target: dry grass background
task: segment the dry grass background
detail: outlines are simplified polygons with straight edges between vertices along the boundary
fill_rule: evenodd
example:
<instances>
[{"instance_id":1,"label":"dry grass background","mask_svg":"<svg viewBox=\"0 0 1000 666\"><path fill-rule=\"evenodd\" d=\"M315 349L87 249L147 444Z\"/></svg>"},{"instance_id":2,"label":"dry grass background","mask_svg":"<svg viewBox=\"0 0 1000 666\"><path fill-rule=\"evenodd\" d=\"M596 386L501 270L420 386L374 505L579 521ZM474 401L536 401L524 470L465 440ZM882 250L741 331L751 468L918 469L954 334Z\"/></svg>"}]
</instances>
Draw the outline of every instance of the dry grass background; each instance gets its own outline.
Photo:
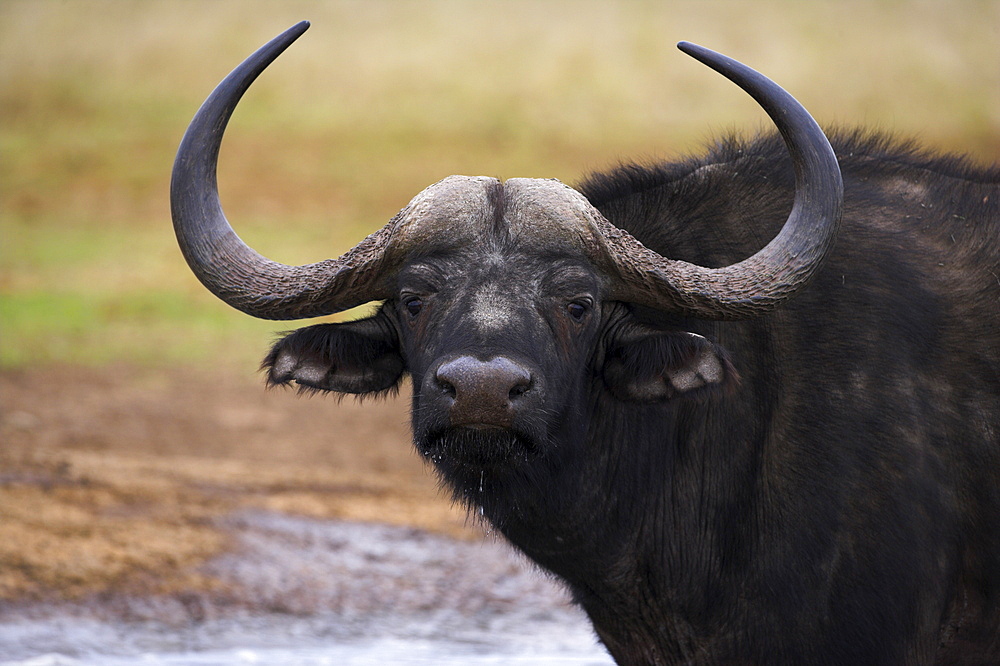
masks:
<instances>
[{"instance_id":1,"label":"dry grass background","mask_svg":"<svg viewBox=\"0 0 1000 666\"><path fill-rule=\"evenodd\" d=\"M220 184L228 214L246 240L277 260L304 264L338 253L386 221L424 186L450 174L556 177L571 183L586 173L626 159L649 159L694 151L708 138L732 129L752 131L767 125L762 114L741 91L673 48L679 38L699 42L753 64L789 89L825 124L866 124L922 139L931 146L995 160L1000 150L1000 2L947 2L516 2L110 2L6 0L0 4L0 231L5 239L0 278L4 338L0 360L5 366L50 361L86 362L252 362L275 328L221 308L185 270L171 236L166 193L173 154L189 118L217 81L254 48L303 17L315 26L263 75L236 114L221 157Z\"/></svg>"},{"instance_id":2,"label":"dry grass background","mask_svg":"<svg viewBox=\"0 0 1000 666\"><path fill-rule=\"evenodd\" d=\"M451 173L562 178L571 184L587 172L633 158L652 159L688 153L718 133L767 127L761 112L733 86L673 48L681 38L701 43L755 66L795 94L823 124L861 124L919 138L929 146L994 162L1000 154L1000 2L993 0L791 2L422 1L418 2L122 2L2 0L0 15L0 598L76 595L144 581L142 590L201 584L190 567L227 545L211 521L218 513L248 504L317 515L392 520L461 534L462 519L439 496L406 442L404 402L363 407L262 391L253 369L275 331L289 325L253 321L215 301L189 274L172 239L166 195L172 157L189 118L220 78L260 44L303 17L314 27L264 74L236 113L223 149L219 183L228 215L247 242L279 261L302 264L337 254L386 221L423 187Z\"/></svg>"}]
</instances>

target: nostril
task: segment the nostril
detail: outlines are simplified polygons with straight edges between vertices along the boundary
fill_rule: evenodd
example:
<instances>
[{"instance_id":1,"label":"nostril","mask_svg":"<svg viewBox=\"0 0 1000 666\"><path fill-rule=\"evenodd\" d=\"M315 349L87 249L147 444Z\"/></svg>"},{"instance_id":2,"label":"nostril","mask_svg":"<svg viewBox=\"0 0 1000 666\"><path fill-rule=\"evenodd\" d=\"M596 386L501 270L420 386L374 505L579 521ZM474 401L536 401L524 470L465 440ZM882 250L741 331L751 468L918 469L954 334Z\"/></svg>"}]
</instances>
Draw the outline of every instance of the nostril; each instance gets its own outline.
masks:
<instances>
[{"instance_id":1,"label":"nostril","mask_svg":"<svg viewBox=\"0 0 1000 666\"><path fill-rule=\"evenodd\" d=\"M520 381L510 389L508 395L508 399L512 401L520 397L529 391L531 387L530 381Z\"/></svg>"},{"instance_id":2,"label":"nostril","mask_svg":"<svg viewBox=\"0 0 1000 666\"><path fill-rule=\"evenodd\" d=\"M435 378L438 386L442 392L448 397L455 398L457 394L457 391L454 385L449 381L440 377Z\"/></svg>"}]
</instances>

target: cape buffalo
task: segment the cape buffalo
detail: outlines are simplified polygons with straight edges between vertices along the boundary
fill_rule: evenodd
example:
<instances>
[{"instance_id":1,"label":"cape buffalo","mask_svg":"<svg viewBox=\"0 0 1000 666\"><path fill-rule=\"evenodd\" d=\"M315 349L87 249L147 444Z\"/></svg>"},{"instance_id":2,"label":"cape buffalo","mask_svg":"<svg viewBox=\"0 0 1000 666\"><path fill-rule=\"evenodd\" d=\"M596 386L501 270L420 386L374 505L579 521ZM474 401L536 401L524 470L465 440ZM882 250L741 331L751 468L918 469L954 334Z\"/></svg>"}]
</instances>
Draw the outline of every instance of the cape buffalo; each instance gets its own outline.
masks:
<instances>
[{"instance_id":1,"label":"cape buffalo","mask_svg":"<svg viewBox=\"0 0 1000 666\"><path fill-rule=\"evenodd\" d=\"M422 191L385 226L338 259L289 267L259 256L236 236L221 211L214 177L223 130L240 97L262 70L309 26L303 22L261 48L224 80L196 114L178 151L171 189L174 226L183 253L198 278L226 303L259 318L294 319L324 315L377 299L385 301L375 315L354 322L304 327L276 343L264 362L270 383L361 395L392 391L407 373L412 379L414 444L454 492L530 558L565 581L612 655L621 664L863 664L1000 663L1000 167L984 168L866 133L832 132L832 144L796 100L758 73L719 54L682 42L681 49L729 78L756 99L777 125L778 135L722 142L697 159L650 166L627 166L588 178L574 190L554 180L449 177Z\"/></svg>"}]
</instances>

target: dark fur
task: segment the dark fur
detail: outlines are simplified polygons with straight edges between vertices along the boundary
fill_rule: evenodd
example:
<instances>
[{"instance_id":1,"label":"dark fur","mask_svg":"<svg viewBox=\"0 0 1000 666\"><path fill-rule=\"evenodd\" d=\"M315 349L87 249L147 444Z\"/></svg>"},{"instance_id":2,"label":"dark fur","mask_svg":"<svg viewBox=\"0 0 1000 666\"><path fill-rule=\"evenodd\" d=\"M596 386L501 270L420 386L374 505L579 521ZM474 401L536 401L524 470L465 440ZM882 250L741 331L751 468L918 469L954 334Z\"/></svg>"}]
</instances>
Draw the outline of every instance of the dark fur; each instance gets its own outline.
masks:
<instances>
[{"instance_id":1,"label":"dark fur","mask_svg":"<svg viewBox=\"0 0 1000 666\"><path fill-rule=\"evenodd\" d=\"M484 341L465 334L461 325L466 285L520 276L563 270L523 248L509 248L508 274L493 276L466 257L441 260L434 266L449 276L418 322L392 300L380 312L384 354L401 354L414 379L415 439L462 501L474 506L525 554L565 580L615 658L622 664L1000 664L1000 169L927 153L875 135L839 133L832 136L845 179L845 214L836 247L810 287L773 314L739 322L701 321L610 302L596 305L591 320L577 325L556 310L520 311L505 336ZM588 178L579 188L607 218L665 256L707 266L735 264L774 237L790 210L794 178L781 140L768 136L748 142L723 140L703 158L652 166L627 166ZM424 400L434 359L457 348L508 353L543 379L538 408L515 423L514 433L451 434ZM649 401L630 399L627 385L689 362L700 353L717 353L726 379L703 390ZM319 342L322 337L350 339L354 323L277 344L266 365L287 345L327 359L354 356L348 365L371 361L371 343Z\"/></svg>"}]
</instances>

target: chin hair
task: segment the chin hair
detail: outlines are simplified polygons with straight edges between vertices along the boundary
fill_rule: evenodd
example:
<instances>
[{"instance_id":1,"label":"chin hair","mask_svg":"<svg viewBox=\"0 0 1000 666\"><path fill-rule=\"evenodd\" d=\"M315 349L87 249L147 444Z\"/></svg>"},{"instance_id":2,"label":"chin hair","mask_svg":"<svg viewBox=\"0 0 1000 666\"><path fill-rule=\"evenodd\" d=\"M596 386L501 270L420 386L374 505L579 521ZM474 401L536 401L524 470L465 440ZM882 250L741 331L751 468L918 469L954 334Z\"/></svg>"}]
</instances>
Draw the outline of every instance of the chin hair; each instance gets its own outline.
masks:
<instances>
[{"instance_id":1,"label":"chin hair","mask_svg":"<svg viewBox=\"0 0 1000 666\"><path fill-rule=\"evenodd\" d=\"M530 476L531 463L539 456L539 446L531 439L514 431L501 429L450 428L428 436L416 444L420 453L434 465L444 486L450 490L454 499L466 506L474 517L483 516L495 523L502 513L501 506L507 503L502 498L516 492Z\"/></svg>"}]
</instances>

